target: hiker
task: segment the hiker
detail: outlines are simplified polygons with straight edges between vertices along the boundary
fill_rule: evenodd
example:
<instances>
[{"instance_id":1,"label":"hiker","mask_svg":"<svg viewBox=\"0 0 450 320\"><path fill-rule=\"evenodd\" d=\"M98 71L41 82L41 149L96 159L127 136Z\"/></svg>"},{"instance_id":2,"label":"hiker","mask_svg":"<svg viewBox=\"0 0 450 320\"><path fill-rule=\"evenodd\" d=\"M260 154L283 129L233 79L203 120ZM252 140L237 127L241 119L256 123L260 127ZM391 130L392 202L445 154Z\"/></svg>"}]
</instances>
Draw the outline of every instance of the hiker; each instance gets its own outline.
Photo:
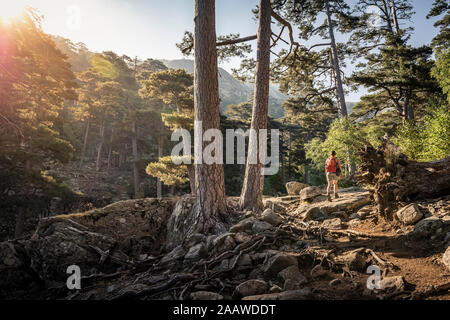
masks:
<instances>
[{"instance_id":1,"label":"hiker","mask_svg":"<svg viewBox=\"0 0 450 320\"><path fill-rule=\"evenodd\" d=\"M342 172L340 163L339 159L336 158L336 153L335 151L331 151L330 156L326 161L325 170L328 184L327 189L327 197L328 201L332 201L330 193L331 193L331 189L332 185L334 185L334 189L335 199L339 198L338 191L338 182L339 178L342 178Z\"/></svg>"}]
</instances>

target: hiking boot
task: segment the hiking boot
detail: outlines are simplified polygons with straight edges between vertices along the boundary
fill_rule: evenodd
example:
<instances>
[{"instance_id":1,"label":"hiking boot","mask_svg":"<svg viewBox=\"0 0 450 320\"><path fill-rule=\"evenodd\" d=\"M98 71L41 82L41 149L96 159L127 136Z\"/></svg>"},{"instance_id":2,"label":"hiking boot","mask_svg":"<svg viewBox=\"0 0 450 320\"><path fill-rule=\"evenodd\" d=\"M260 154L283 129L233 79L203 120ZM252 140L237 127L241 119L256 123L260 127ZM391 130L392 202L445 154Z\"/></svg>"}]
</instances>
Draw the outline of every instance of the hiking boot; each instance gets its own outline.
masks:
<instances>
[{"instance_id":1,"label":"hiking boot","mask_svg":"<svg viewBox=\"0 0 450 320\"><path fill-rule=\"evenodd\" d=\"M327 194L327 199L329 202L333 202L332 201L331 195Z\"/></svg>"},{"instance_id":2,"label":"hiking boot","mask_svg":"<svg viewBox=\"0 0 450 320\"><path fill-rule=\"evenodd\" d=\"M340 198L338 194L339 193L335 193L335 199L336 199Z\"/></svg>"}]
</instances>

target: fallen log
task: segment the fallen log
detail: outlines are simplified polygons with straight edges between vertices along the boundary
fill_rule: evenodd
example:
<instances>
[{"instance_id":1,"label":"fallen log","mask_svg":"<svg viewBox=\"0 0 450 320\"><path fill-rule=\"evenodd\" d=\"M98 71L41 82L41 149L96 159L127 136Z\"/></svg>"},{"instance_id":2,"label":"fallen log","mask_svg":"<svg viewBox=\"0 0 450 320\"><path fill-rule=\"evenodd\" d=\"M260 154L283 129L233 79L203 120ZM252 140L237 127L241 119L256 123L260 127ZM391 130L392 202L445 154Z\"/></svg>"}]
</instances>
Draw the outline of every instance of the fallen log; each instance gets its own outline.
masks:
<instances>
[{"instance_id":1,"label":"fallen log","mask_svg":"<svg viewBox=\"0 0 450 320\"><path fill-rule=\"evenodd\" d=\"M360 183L370 186L373 198L377 206L377 210L380 216L389 221L393 221L393 214L402 204L409 203L422 199L436 198L450 194L450 157L431 162L420 162L409 160L407 156L402 153L398 147L388 140L383 139L380 147L374 148L370 143L366 142L364 147L360 149L359 154L361 162L358 174L356 176Z\"/></svg>"}]
</instances>

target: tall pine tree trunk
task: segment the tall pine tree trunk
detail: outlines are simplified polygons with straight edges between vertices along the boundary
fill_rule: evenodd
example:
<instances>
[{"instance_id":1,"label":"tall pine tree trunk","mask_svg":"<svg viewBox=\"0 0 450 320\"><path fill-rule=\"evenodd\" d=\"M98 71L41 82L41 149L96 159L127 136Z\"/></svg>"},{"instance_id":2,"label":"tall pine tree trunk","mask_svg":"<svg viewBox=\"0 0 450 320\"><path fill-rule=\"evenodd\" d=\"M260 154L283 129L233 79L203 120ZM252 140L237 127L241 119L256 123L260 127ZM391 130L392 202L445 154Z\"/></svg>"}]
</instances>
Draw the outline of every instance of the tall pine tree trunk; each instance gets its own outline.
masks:
<instances>
[{"instance_id":1,"label":"tall pine tree trunk","mask_svg":"<svg viewBox=\"0 0 450 320\"><path fill-rule=\"evenodd\" d=\"M88 138L89 134L90 126L90 117L87 122L84 139L83 146L80 159L80 163L79 166L82 167L84 161L87 145Z\"/></svg>"},{"instance_id":2,"label":"tall pine tree trunk","mask_svg":"<svg viewBox=\"0 0 450 320\"><path fill-rule=\"evenodd\" d=\"M197 144L199 144L199 137L203 137L203 132L209 129L220 129L219 91L218 82L218 68L216 42L215 15L215 0L195 0L194 25L194 53L195 57L194 70L194 106L195 122L202 121L201 130L197 125L194 133ZM195 163L195 177L197 196L197 205L196 203L197 216L195 229L198 231L205 231L218 229L218 222L222 216L226 213L226 204L223 164L207 164L203 163ZM206 141L199 148L201 153L208 144ZM196 157L199 151L196 149Z\"/></svg>"},{"instance_id":3,"label":"tall pine tree trunk","mask_svg":"<svg viewBox=\"0 0 450 320\"><path fill-rule=\"evenodd\" d=\"M338 98L338 102L339 112L341 119L346 118L348 114L346 104L341 75L339 63L338 53L335 39L334 32L329 4L329 0L326 0L325 3L327 17L327 21L329 30L329 35L331 44L332 60L332 67L334 71L334 76L336 80L336 88Z\"/></svg>"},{"instance_id":4,"label":"tall pine tree trunk","mask_svg":"<svg viewBox=\"0 0 450 320\"><path fill-rule=\"evenodd\" d=\"M251 151L255 152L259 149L258 142L259 133L260 129L267 129L268 105L269 98L270 70L270 48L271 26L271 7L270 0L260 0L259 11L258 42L254 99L253 107L251 128L256 131L257 135L250 135L249 142L249 149L245 176L240 201L240 207L260 211L263 207L262 196L262 192L264 180L263 171L264 163L265 159L260 158L257 164L250 164L249 162Z\"/></svg>"},{"instance_id":5,"label":"tall pine tree trunk","mask_svg":"<svg viewBox=\"0 0 450 320\"><path fill-rule=\"evenodd\" d=\"M108 159L107 170L110 171L112 166L112 152L113 148L114 134L114 126L112 126L111 129L111 134L109 146Z\"/></svg>"},{"instance_id":6,"label":"tall pine tree trunk","mask_svg":"<svg viewBox=\"0 0 450 320\"><path fill-rule=\"evenodd\" d=\"M133 170L134 188L135 198L138 198L139 194L139 185L140 181L139 176L139 166L138 168L139 162L138 150L137 141L137 135L136 120L133 120L132 125L132 142L133 162Z\"/></svg>"},{"instance_id":7,"label":"tall pine tree trunk","mask_svg":"<svg viewBox=\"0 0 450 320\"><path fill-rule=\"evenodd\" d=\"M195 179L195 167L192 165L187 165L188 174L190 186L191 191L191 195L196 196L197 192L196 194Z\"/></svg>"},{"instance_id":8,"label":"tall pine tree trunk","mask_svg":"<svg viewBox=\"0 0 450 320\"><path fill-rule=\"evenodd\" d=\"M164 142L163 137L161 131L158 137L158 159L162 158L163 156L163 144ZM158 177L157 180L157 198L162 198L162 182ZM160 125L161 129L162 127L162 122Z\"/></svg>"},{"instance_id":9,"label":"tall pine tree trunk","mask_svg":"<svg viewBox=\"0 0 450 320\"><path fill-rule=\"evenodd\" d=\"M97 155L96 166L96 170L98 173L101 169L102 163L102 156L104 141L105 125L105 121L102 121L100 128L100 141L98 146Z\"/></svg>"}]
</instances>

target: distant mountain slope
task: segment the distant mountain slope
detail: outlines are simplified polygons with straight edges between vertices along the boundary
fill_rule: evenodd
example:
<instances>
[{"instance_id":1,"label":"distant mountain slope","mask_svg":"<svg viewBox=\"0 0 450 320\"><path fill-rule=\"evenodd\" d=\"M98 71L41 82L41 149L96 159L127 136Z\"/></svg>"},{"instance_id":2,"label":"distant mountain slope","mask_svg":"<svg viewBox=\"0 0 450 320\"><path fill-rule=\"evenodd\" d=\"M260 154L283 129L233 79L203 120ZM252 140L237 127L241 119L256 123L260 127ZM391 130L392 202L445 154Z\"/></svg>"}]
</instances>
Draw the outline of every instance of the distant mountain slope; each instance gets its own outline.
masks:
<instances>
[{"instance_id":1,"label":"distant mountain slope","mask_svg":"<svg viewBox=\"0 0 450 320\"><path fill-rule=\"evenodd\" d=\"M221 112L225 111L227 106L231 104L236 104L247 101L253 94L253 85L240 82L224 69L219 68L219 91L221 102ZM270 85L269 111L269 115L275 118L279 118L284 115L284 111L281 105L287 97L280 93L275 85ZM194 60L182 59L180 60L161 60L168 68L179 69L183 69L190 73L194 73Z\"/></svg>"},{"instance_id":2,"label":"distant mountain slope","mask_svg":"<svg viewBox=\"0 0 450 320\"><path fill-rule=\"evenodd\" d=\"M219 68L219 91L221 101L220 105L222 113L226 110L227 106L231 104L236 104L247 101L252 97L254 90L253 84L243 83L236 79L224 69ZM89 61L95 53L91 51L82 43L74 43L69 40L59 36L53 36L53 39L60 50L67 55L72 66L72 70L76 72L81 72L89 68ZM279 91L276 85L270 84L269 111L269 115L274 118L280 118L285 114L282 104L287 97ZM194 61L188 59L170 60L160 59L168 68L179 69L183 69L190 73L194 72ZM348 113L351 113L355 102L347 102Z\"/></svg>"}]
</instances>

